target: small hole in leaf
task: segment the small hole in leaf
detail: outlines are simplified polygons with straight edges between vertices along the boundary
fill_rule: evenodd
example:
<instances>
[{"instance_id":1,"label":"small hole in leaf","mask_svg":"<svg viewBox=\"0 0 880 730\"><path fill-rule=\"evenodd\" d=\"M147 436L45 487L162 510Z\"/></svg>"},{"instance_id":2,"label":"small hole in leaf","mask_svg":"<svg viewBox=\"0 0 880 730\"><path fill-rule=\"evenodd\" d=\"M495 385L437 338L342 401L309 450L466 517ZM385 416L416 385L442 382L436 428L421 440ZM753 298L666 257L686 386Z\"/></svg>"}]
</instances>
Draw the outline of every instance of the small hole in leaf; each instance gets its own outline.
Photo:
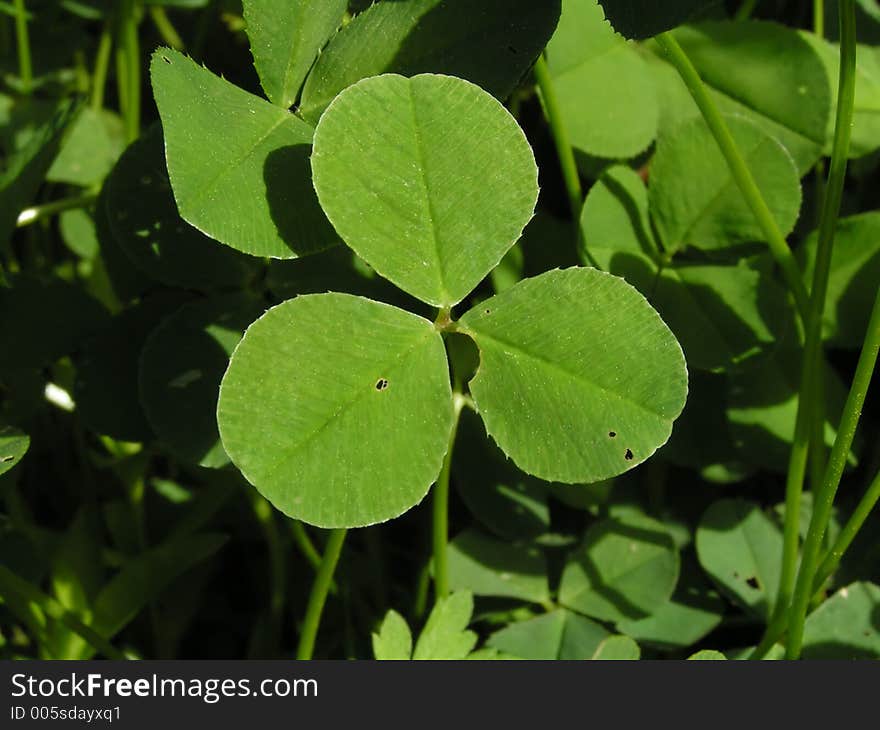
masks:
<instances>
[{"instance_id":1,"label":"small hole in leaf","mask_svg":"<svg viewBox=\"0 0 880 730\"><path fill-rule=\"evenodd\" d=\"M617 434L615 431L609 431L608 434L609 438L616 438Z\"/></svg>"},{"instance_id":2,"label":"small hole in leaf","mask_svg":"<svg viewBox=\"0 0 880 730\"><path fill-rule=\"evenodd\" d=\"M163 55L162 58L167 64L171 64L172 62L167 56Z\"/></svg>"},{"instance_id":3,"label":"small hole in leaf","mask_svg":"<svg viewBox=\"0 0 880 730\"><path fill-rule=\"evenodd\" d=\"M375 387L377 391L383 391L388 387L388 383L387 379L381 378L376 383Z\"/></svg>"},{"instance_id":4,"label":"small hole in leaf","mask_svg":"<svg viewBox=\"0 0 880 730\"><path fill-rule=\"evenodd\" d=\"M746 580L746 584L750 587L754 589L759 589L759 583L756 577L752 576Z\"/></svg>"},{"instance_id":5,"label":"small hole in leaf","mask_svg":"<svg viewBox=\"0 0 880 730\"><path fill-rule=\"evenodd\" d=\"M491 311L490 309L485 309L485 314L488 315L492 312Z\"/></svg>"},{"instance_id":6,"label":"small hole in leaf","mask_svg":"<svg viewBox=\"0 0 880 730\"><path fill-rule=\"evenodd\" d=\"M626 449L625 456L625 460L629 461L634 459L634 455L631 449Z\"/></svg>"},{"instance_id":7,"label":"small hole in leaf","mask_svg":"<svg viewBox=\"0 0 880 730\"><path fill-rule=\"evenodd\" d=\"M14 460L14 456L4 456L0 457L0 463L6 463Z\"/></svg>"}]
</instances>

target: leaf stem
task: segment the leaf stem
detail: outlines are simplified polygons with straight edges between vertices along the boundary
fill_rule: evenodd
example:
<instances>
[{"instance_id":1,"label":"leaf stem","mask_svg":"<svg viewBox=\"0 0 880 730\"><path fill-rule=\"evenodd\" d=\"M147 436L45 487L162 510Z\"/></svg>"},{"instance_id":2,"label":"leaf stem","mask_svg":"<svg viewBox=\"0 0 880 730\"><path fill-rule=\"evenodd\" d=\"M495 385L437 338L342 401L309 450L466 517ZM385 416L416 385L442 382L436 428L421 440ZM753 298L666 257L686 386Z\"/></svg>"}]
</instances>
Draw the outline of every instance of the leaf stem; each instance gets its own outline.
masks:
<instances>
[{"instance_id":1,"label":"leaf stem","mask_svg":"<svg viewBox=\"0 0 880 730\"><path fill-rule=\"evenodd\" d=\"M333 575L340 556L347 532L346 528L338 528L330 531L322 560L311 589L299 641L297 652L297 659L307 660L312 658L315 642L328 592L333 579Z\"/></svg>"},{"instance_id":2,"label":"leaf stem","mask_svg":"<svg viewBox=\"0 0 880 730\"><path fill-rule=\"evenodd\" d=\"M723 117L689 58L671 33L661 33L656 39L669 61L677 71L684 82L718 144L733 177L764 235L771 252L792 294L801 317L805 320L809 309L809 299L798 264L762 194Z\"/></svg>"},{"instance_id":3,"label":"leaf stem","mask_svg":"<svg viewBox=\"0 0 880 730\"><path fill-rule=\"evenodd\" d=\"M447 450L439 477L433 491L432 513L433 517L433 559L435 594L435 601L444 598L449 594L449 585L447 555L448 531L448 516L451 464L461 411L465 403L463 395L456 392L453 396L453 423Z\"/></svg>"},{"instance_id":4,"label":"leaf stem","mask_svg":"<svg viewBox=\"0 0 880 730\"><path fill-rule=\"evenodd\" d=\"M749 19L753 13L758 3L758 0L743 0L733 19L739 21L744 21Z\"/></svg>"},{"instance_id":5,"label":"leaf stem","mask_svg":"<svg viewBox=\"0 0 880 730\"><path fill-rule=\"evenodd\" d=\"M543 53L535 63L534 72L558 156L567 193L569 206L576 225L579 221L583 200L583 193L580 179L573 151L567 129L564 122L553 82Z\"/></svg>"},{"instance_id":6,"label":"leaf stem","mask_svg":"<svg viewBox=\"0 0 880 730\"><path fill-rule=\"evenodd\" d=\"M117 82L121 109L124 120L127 142L133 142L140 134L141 82L140 51L138 33L138 0L121 0L117 22L117 33L118 37L116 58L117 72Z\"/></svg>"},{"instance_id":7,"label":"leaf stem","mask_svg":"<svg viewBox=\"0 0 880 730\"><path fill-rule=\"evenodd\" d=\"M165 10L162 6L154 5L149 6L149 13L152 21L164 42L172 48L179 51L184 49L185 45L180 35L168 17Z\"/></svg>"},{"instance_id":8,"label":"leaf stem","mask_svg":"<svg viewBox=\"0 0 880 730\"><path fill-rule=\"evenodd\" d=\"M789 631L786 654L787 659L799 659L803 640L803 630L817 572L817 565L822 545L822 540L831 516L834 500L846 463L880 350L880 290L878 290L868 328L836 438L830 454L822 486L814 497L813 510L805 542L788 621ZM854 0L841 0L841 9L852 10Z\"/></svg>"},{"instance_id":9,"label":"leaf stem","mask_svg":"<svg viewBox=\"0 0 880 730\"><path fill-rule=\"evenodd\" d=\"M33 71L28 24L28 16L25 5L25 0L15 0L15 21L18 56L19 72L22 93L26 95L31 93L33 86Z\"/></svg>"},{"instance_id":10,"label":"leaf stem","mask_svg":"<svg viewBox=\"0 0 880 730\"><path fill-rule=\"evenodd\" d=\"M819 230L819 238L806 327L801 379L794 436L787 472L781 572L774 612L764 636L755 653L763 656L790 621L789 612L797 575L800 520L800 506L808 460L812 454L814 465L813 483L816 497L824 490L824 474L818 478L815 473L823 460L819 450L824 451L824 425L825 421L822 343L822 325L830 274L830 266L847 165L854 105L856 48L855 37L855 18L853 0L842 0L841 5L841 59L836 124L831 166L823 202Z\"/></svg>"},{"instance_id":11,"label":"leaf stem","mask_svg":"<svg viewBox=\"0 0 880 730\"><path fill-rule=\"evenodd\" d=\"M97 201L97 193L87 193L82 195L61 199L40 205L30 207L21 211L17 217L16 226L20 228L68 210L89 207Z\"/></svg>"},{"instance_id":12,"label":"leaf stem","mask_svg":"<svg viewBox=\"0 0 880 730\"><path fill-rule=\"evenodd\" d=\"M286 570L285 551L282 545L273 509L267 500L258 494L255 490L251 490L254 513L260 525L266 542L269 559L268 572L270 591L269 611L272 642L276 642L280 635L286 592L286 586L285 582Z\"/></svg>"},{"instance_id":13,"label":"leaf stem","mask_svg":"<svg viewBox=\"0 0 880 730\"><path fill-rule=\"evenodd\" d=\"M880 498L880 471L878 473L841 531L832 547L819 565L813 585L814 591L819 590L824 583L836 570L842 558L859 532Z\"/></svg>"},{"instance_id":14,"label":"leaf stem","mask_svg":"<svg viewBox=\"0 0 880 730\"><path fill-rule=\"evenodd\" d=\"M823 38L825 35L825 17L824 0L814 0L813 7L813 24L814 32L818 37Z\"/></svg>"},{"instance_id":15,"label":"leaf stem","mask_svg":"<svg viewBox=\"0 0 880 730\"><path fill-rule=\"evenodd\" d=\"M104 104L104 95L112 47L112 30L108 21L102 30L95 59L95 67L92 77L90 102L93 109L98 110L102 109Z\"/></svg>"}]
</instances>

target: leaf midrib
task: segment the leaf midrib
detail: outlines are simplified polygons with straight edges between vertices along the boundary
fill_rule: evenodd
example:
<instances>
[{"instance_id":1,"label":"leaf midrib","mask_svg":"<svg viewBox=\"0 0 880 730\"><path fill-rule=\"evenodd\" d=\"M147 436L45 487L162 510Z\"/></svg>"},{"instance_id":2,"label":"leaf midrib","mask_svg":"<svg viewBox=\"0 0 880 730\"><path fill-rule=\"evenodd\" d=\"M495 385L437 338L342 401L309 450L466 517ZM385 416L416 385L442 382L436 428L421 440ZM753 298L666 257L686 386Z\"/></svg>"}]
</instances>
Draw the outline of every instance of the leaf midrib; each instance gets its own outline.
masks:
<instances>
[{"instance_id":1,"label":"leaf midrib","mask_svg":"<svg viewBox=\"0 0 880 730\"><path fill-rule=\"evenodd\" d=\"M304 438L294 444L290 451L284 453L266 473L265 480L270 481L280 469L312 442L325 430L345 412L349 410L359 402L373 393L373 389L365 379L365 387L361 389L356 389L354 397L344 402L321 423L318 427L314 429ZM390 372L414 351L417 347L425 342L434 334L435 330L426 328L425 332L415 339L410 346L398 352L396 356L382 365L379 369L386 372Z\"/></svg>"},{"instance_id":2,"label":"leaf midrib","mask_svg":"<svg viewBox=\"0 0 880 730\"><path fill-rule=\"evenodd\" d=\"M556 361L531 352L525 349L520 345L467 326L463 331L471 333L479 346L479 338L483 338L501 346L544 364L550 368L574 380L611 397L616 400L632 406L642 412L660 420L665 424L669 423L672 419L659 412L652 410L644 405L594 381L584 378L582 374L571 371ZM480 377L482 369L482 364L473 381Z\"/></svg>"}]
</instances>

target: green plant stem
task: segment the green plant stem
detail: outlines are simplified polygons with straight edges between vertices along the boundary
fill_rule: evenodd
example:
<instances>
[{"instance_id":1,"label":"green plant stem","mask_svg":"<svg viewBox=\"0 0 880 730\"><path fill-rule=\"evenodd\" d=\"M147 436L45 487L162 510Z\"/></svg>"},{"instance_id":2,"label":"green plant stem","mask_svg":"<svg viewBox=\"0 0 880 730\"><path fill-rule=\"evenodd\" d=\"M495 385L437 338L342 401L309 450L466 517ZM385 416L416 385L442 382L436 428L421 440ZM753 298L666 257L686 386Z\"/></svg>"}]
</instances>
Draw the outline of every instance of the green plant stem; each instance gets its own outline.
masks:
<instances>
[{"instance_id":1,"label":"green plant stem","mask_svg":"<svg viewBox=\"0 0 880 730\"><path fill-rule=\"evenodd\" d=\"M347 532L346 528L339 528L330 531L324 553L309 596L306 612L300 635L296 659L307 660L312 658L315 642L327 596L333 579L333 575L340 556Z\"/></svg>"},{"instance_id":2,"label":"green plant stem","mask_svg":"<svg viewBox=\"0 0 880 730\"><path fill-rule=\"evenodd\" d=\"M435 594L435 601L445 597L449 594L449 583L447 558L449 497L451 466L458 427L461 412L465 402L463 396L459 393L453 393L453 424L449 439L449 443L440 474L433 491L432 513L433 559Z\"/></svg>"},{"instance_id":3,"label":"green plant stem","mask_svg":"<svg viewBox=\"0 0 880 730\"><path fill-rule=\"evenodd\" d=\"M28 17L25 5L25 0L15 0L15 21L18 56L19 72L22 94L30 94L33 87L33 70L28 25Z\"/></svg>"},{"instance_id":4,"label":"green plant stem","mask_svg":"<svg viewBox=\"0 0 880 730\"><path fill-rule=\"evenodd\" d=\"M167 15L165 10L162 6L152 5L149 8L149 13L153 23L160 35L164 43L176 50L183 50L185 45L181 37Z\"/></svg>"},{"instance_id":5,"label":"green plant stem","mask_svg":"<svg viewBox=\"0 0 880 730\"><path fill-rule=\"evenodd\" d=\"M304 525L299 520L291 520L289 524L292 536L302 555L315 570L319 569L321 562L321 556L305 529Z\"/></svg>"},{"instance_id":6,"label":"green plant stem","mask_svg":"<svg viewBox=\"0 0 880 730\"><path fill-rule=\"evenodd\" d=\"M541 95L561 167L571 213L576 225L578 224L583 203L583 193L574 155L567 130L564 122L553 82L545 59L543 55L537 59L534 68L534 72Z\"/></svg>"},{"instance_id":7,"label":"green plant stem","mask_svg":"<svg viewBox=\"0 0 880 730\"><path fill-rule=\"evenodd\" d=\"M844 409L836 438L828 462L822 487L814 497L813 510L802 553L802 557L789 616L789 632L786 653L787 659L798 659L801 652L806 615L813 592L813 587L824 534L830 521L834 500L846 463L880 350L880 289L878 291L856 370ZM853 0L841 0L841 9L852 9ZM848 31L841 31L842 40Z\"/></svg>"},{"instance_id":8,"label":"green plant stem","mask_svg":"<svg viewBox=\"0 0 880 730\"><path fill-rule=\"evenodd\" d=\"M719 109L713 100L693 64L672 34L663 32L656 39L668 59L683 80L720 148L735 181L764 235L771 252L784 277L801 317L805 322L809 308L809 299L799 266L737 145Z\"/></svg>"},{"instance_id":9,"label":"green plant stem","mask_svg":"<svg viewBox=\"0 0 880 730\"><path fill-rule=\"evenodd\" d=\"M743 0L734 18L735 20L740 21L748 20L753 13L758 3L758 0Z\"/></svg>"},{"instance_id":10,"label":"green plant stem","mask_svg":"<svg viewBox=\"0 0 880 730\"><path fill-rule=\"evenodd\" d=\"M104 95L109 67L109 63L112 50L112 30L109 22L103 26L95 59L95 67L92 75L90 104L94 110L102 110L104 103Z\"/></svg>"},{"instance_id":11,"label":"green plant stem","mask_svg":"<svg viewBox=\"0 0 880 730\"><path fill-rule=\"evenodd\" d=\"M40 608L45 615L62 624L72 632L79 636L107 659L118 660L126 660L125 655L114 647L109 641L83 622L54 598L46 594L2 565L0 565L0 592L9 598L16 595Z\"/></svg>"},{"instance_id":12,"label":"green plant stem","mask_svg":"<svg viewBox=\"0 0 880 730\"><path fill-rule=\"evenodd\" d=\"M140 134L141 82L140 51L138 33L138 0L121 0L117 18L117 47L116 58L118 91L127 140L132 143Z\"/></svg>"},{"instance_id":13,"label":"green plant stem","mask_svg":"<svg viewBox=\"0 0 880 730\"><path fill-rule=\"evenodd\" d=\"M269 502L255 491L251 490L255 515L262 529L269 557L269 570L270 598L269 607L273 641L277 640L280 635L286 592L285 576L286 572L285 552L283 548L273 510Z\"/></svg>"},{"instance_id":14,"label":"green plant stem","mask_svg":"<svg viewBox=\"0 0 880 730\"><path fill-rule=\"evenodd\" d=\"M814 32L818 37L823 38L825 35L825 17L824 0L814 0L813 7L813 24Z\"/></svg>"},{"instance_id":15,"label":"green plant stem","mask_svg":"<svg viewBox=\"0 0 880 730\"><path fill-rule=\"evenodd\" d=\"M21 211L17 218L16 226L21 228L65 211L73 209L85 208L94 204L97 199L97 193L88 193L83 195L66 198L27 208Z\"/></svg>"},{"instance_id":16,"label":"green plant stem","mask_svg":"<svg viewBox=\"0 0 880 730\"><path fill-rule=\"evenodd\" d=\"M855 83L855 20L853 0L841 2L841 62L835 133L830 172L825 191L819 230L819 238L806 328L801 380L794 436L787 472L781 573L774 612L758 650L766 652L772 645L773 637L780 633L780 626L788 623L787 613L792 600L797 572L800 522L800 507L808 461L813 458L812 479L815 497L821 490L825 479L815 474L822 467L824 444L824 402L822 340L822 324L827 295L832 253L846 173L854 105Z\"/></svg>"},{"instance_id":17,"label":"green plant stem","mask_svg":"<svg viewBox=\"0 0 880 730\"><path fill-rule=\"evenodd\" d=\"M880 498L880 473L878 473L841 531L828 553L820 563L813 585L814 591L819 590L836 570L842 558L859 532Z\"/></svg>"}]
</instances>

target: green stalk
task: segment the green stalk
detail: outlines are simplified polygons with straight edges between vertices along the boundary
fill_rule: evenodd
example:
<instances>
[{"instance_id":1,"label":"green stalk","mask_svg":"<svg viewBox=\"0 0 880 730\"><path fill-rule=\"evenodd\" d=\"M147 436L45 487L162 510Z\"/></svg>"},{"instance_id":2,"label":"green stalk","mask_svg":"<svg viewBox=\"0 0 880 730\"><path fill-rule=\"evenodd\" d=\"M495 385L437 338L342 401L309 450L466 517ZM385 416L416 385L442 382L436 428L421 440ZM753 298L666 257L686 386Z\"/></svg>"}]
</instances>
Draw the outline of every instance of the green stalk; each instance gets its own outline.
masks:
<instances>
[{"instance_id":1,"label":"green stalk","mask_svg":"<svg viewBox=\"0 0 880 730\"><path fill-rule=\"evenodd\" d=\"M451 464L461 411L464 405L464 397L459 393L454 393L454 406L453 423L447 451L437 483L434 487L432 508L433 518L433 559L435 594L435 600L445 598L449 592L448 566L447 561L448 526L448 516Z\"/></svg>"},{"instance_id":2,"label":"green stalk","mask_svg":"<svg viewBox=\"0 0 880 730\"><path fill-rule=\"evenodd\" d=\"M754 11L758 3L758 0L743 0L743 1L734 17L735 20L740 21L748 20Z\"/></svg>"},{"instance_id":3,"label":"green stalk","mask_svg":"<svg viewBox=\"0 0 880 730\"><path fill-rule=\"evenodd\" d=\"M799 659L802 646L804 626L817 572L817 565L822 545L822 540L830 519L834 500L852 443L880 350L880 289L878 291L873 310L853 381L844 409L838 433L829 458L822 487L815 496L812 516L805 541L788 623L789 631L786 655L788 659ZM841 10L853 10L853 0L841 0ZM842 39L849 35L849 30L841 33Z\"/></svg>"},{"instance_id":4,"label":"green stalk","mask_svg":"<svg viewBox=\"0 0 880 730\"><path fill-rule=\"evenodd\" d=\"M98 197L96 193L87 193L83 195L66 198L27 208L21 211L17 217L16 226L21 228L57 214L68 210L88 207L95 203Z\"/></svg>"},{"instance_id":5,"label":"green stalk","mask_svg":"<svg viewBox=\"0 0 880 730\"><path fill-rule=\"evenodd\" d=\"M289 525L295 543L303 556L307 561L315 570L319 569L321 562L321 556L315 547L305 528L301 522L297 520L290 520Z\"/></svg>"},{"instance_id":6,"label":"green stalk","mask_svg":"<svg viewBox=\"0 0 880 730\"><path fill-rule=\"evenodd\" d=\"M269 558L268 565L270 592L270 617L272 632L272 640L276 641L280 634L286 591L285 578L286 574L285 555L272 507L266 499L261 497L255 490L251 490L254 513L261 527L267 547Z\"/></svg>"},{"instance_id":7,"label":"green stalk","mask_svg":"<svg viewBox=\"0 0 880 730\"><path fill-rule=\"evenodd\" d=\"M297 659L308 660L312 658L315 642L328 592L333 581L333 575L340 556L347 532L346 528L339 528L330 531L322 560L311 590L300 636L297 652Z\"/></svg>"},{"instance_id":8,"label":"green stalk","mask_svg":"<svg viewBox=\"0 0 880 730\"><path fill-rule=\"evenodd\" d=\"M880 498L880 473L878 473L838 536L834 544L819 566L813 585L814 591L821 589L825 582L836 570L843 556L859 532Z\"/></svg>"},{"instance_id":9,"label":"green stalk","mask_svg":"<svg viewBox=\"0 0 880 730\"><path fill-rule=\"evenodd\" d=\"M31 93L33 85L33 71L28 26L28 17L25 5L25 0L15 0L15 23L18 53L19 73L22 92L26 95Z\"/></svg>"},{"instance_id":10,"label":"green stalk","mask_svg":"<svg viewBox=\"0 0 880 730\"><path fill-rule=\"evenodd\" d=\"M183 50L185 45L181 37L167 15L163 6L151 5L149 9L150 16L164 43L176 50Z\"/></svg>"},{"instance_id":11,"label":"green stalk","mask_svg":"<svg viewBox=\"0 0 880 730\"><path fill-rule=\"evenodd\" d=\"M735 181L764 235L773 256L781 271L803 320L806 321L809 308L809 299L798 264L774 218L720 111L707 90L693 64L672 34L663 33L655 37L666 56L683 80L720 148Z\"/></svg>"},{"instance_id":12,"label":"green stalk","mask_svg":"<svg viewBox=\"0 0 880 730\"><path fill-rule=\"evenodd\" d=\"M813 11L813 25L815 34L821 38L825 36L825 19L824 0L814 0Z\"/></svg>"},{"instance_id":13,"label":"green stalk","mask_svg":"<svg viewBox=\"0 0 880 730\"><path fill-rule=\"evenodd\" d=\"M823 490L824 474L820 480L815 474L822 460L819 450L824 451L824 389L822 379L822 325L830 273L830 267L847 166L854 104L856 47L855 38L855 14L853 0L844 0L841 4L841 59L836 124L831 166L820 218L819 238L806 329L802 371L794 438L787 471L782 566L774 613L756 653L767 651L783 626L789 621L787 616L795 588L798 560L800 506L808 461L812 448L814 497Z\"/></svg>"},{"instance_id":14,"label":"green stalk","mask_svg":"<svg viewBox=\"0 0 880 730\"><path fill-rule=\"evenodd\" d=\"M561 167L573 220L578 224L583 203L583 193L574 155L566 127L562 115L554 85L545 59L543 55L537 60L533 69L541 95Z\"/></svg>"},{"instance_id":15,"label":"green stalk","mask_svg":"<svg viewBox=\"0 0 880 730\"><path fill-rule=\"evenodd\" d=\"M105 23L100 38L96 54L94 71L92 76L91 97L91 107L95 110L103 109L106 82L112 48L112 31L109 23Z\"/></svg>"},{"instance_id":16,"label":"green stalk","mask_svg":"<svg viewBox=\"0 0 880 730\"><path fill-rule=\"evenodd\" d=\"M117 82L121 109L124 120L127 141L131 142L139 137L141 109L141 78L140 55L138 32L138 0L121 0L117 20L117 50L116 54Z\"/></svg>"}]
</instances>

